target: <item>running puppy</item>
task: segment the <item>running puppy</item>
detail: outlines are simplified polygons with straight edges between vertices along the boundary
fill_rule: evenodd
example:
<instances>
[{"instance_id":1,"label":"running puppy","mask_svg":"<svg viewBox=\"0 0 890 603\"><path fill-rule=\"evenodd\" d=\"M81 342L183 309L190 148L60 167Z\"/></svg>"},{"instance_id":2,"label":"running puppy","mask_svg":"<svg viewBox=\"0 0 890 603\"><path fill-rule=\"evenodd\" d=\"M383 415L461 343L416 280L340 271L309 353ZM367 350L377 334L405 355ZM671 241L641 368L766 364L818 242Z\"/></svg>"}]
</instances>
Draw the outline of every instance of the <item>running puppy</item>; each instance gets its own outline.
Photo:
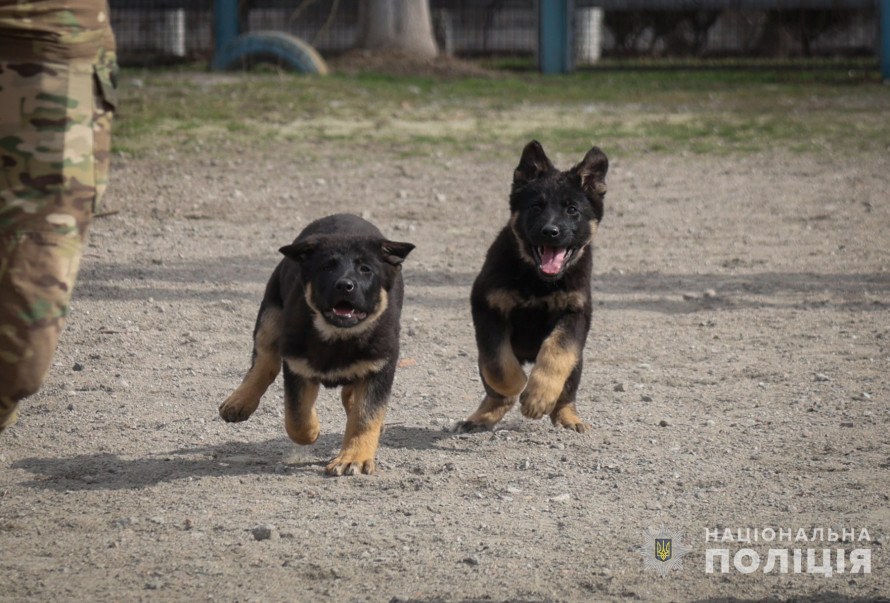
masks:
<instances>
[{"instance_id":1,"label":"running puppy","mask_svg":"<svg viewBox=\"0 0 890 603\"><path fill-rule=\"evenodd\" d=\"M312 444L321 432L315 406L319 388L341 386L347 421L342 448L338 456L325 467L328 475L374 473L374 459L395 372L399 349L400 316L403 298L401 264L415 245L387 240L374 225L354 215L337 214L310 223L292 244L279 249L286 257L279 263L268 282L256 321L251 367L235 392L219 407L220 416L228 422L246 421L256 409L262 396L283 366L285 398L285 427L290 438L298 444Z\"/></svg>"},{"instance_id":2,"label":"running puppy","mask_svg":"<svg viewBox=\"0 0 890 603\"><path fill-rule=\"evenodd\" d=\"M591 429L576 413L575 401L582 370L582 352L590 326L592 310L591 289L592 253L591 242L602 217L608 159L598 147L591 148L580 163L565 173L555 168L536 140L526 146L514 174L510 202L511 218L489 249L481 271L472 287L471 306L478 351L478 364L486 395L477 411L456 426L457 431L466 432L492 428L519 399L523 416L536 419L548 414L553 424L584 433ZM521 364L535 363L527 378Z\"/></svg>"}]
</instances>

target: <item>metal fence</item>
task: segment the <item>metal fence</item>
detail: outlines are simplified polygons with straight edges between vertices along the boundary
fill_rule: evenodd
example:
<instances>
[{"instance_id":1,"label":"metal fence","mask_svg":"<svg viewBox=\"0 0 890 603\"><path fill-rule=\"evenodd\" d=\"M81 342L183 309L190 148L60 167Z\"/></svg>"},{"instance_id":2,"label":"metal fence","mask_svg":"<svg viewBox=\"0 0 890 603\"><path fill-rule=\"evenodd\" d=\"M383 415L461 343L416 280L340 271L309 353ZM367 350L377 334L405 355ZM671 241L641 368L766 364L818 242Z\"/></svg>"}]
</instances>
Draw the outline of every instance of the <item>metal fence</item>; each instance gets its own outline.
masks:
<instances>
[{"instance_id":1,"label":"metal fence","mask_svg":"<svg viewBox=\"0 0 890 603\"><path fill-rule=\"evenodd\" d=\"M877 0L575 0L573 13L574 53L576 66L595 65L601 60L702 58L750 58L777 61L789 59L868 57L877 61L879 40ZM213 0L111 0L111 13L121 59L125 64L209 59L213 52ZM538 45L538 0L430 0L435 32L441 50L458 57L489 57L506 56L534 59ZM238 18L241 31L277 30L290 32L313 45L323 56L332 57L354 47L358 30L358 0L241 0Z\"/></svg>"}]
</instances>

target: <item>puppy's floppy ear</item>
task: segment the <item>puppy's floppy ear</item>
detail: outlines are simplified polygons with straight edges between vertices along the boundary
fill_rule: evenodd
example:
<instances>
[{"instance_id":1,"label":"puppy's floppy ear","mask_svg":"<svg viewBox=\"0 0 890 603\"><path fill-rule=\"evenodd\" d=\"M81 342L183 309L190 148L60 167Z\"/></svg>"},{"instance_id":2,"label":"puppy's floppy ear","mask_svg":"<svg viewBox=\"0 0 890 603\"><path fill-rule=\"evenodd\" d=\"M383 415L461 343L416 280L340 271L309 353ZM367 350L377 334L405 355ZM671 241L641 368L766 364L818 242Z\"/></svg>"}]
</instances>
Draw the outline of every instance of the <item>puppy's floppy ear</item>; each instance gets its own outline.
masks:
<instances>
[{"instance_id":1,"label":"puppy's floppy ear","mask_svg":"<svg viewBox=\"0 0 890 603\"><path fill-rule=\"evenodd\" d=\"M400 265L407 256L416 246L406 242L396 242L387 240L383 240L380 245L382 258L388 263L395 266Z\"/></svg>"},{"instance_id":2,"label":"puppy's floppy ear","mask_svg":"<svg viewBox=\"0 0 890 603\"><path fill-rule=\"evenodd\" d=\"M608 170L609 163L607 157L603 151L597 147L592 147L587 153L582 161L570 171L580 178L581 187L588 198L592 200L596 198L601 199L605 195L607 188L605 182L605 177Z\"/></svg>"},{"instance_id":3,"label":"puppy's floppy ear","mask_svg":"<svg viewBox=\"0 0 890 603\"><path fill-rule=\"evenodd\" d=\"M316 249L318 245L318 241L316 237L310 237L306 239L280 248L279 251L287 257L295 261L300 262L309 258Z\"/></svg>"},{"instance_id":4,"label":"puppy's floppy ear","mask_svg":"<svg viewBox=\"0 0 890 603\"><path fill-rule=\"evenodd\" d=\"M514 172L514 184L525 184L536 179L545 173L554 169L553 165L547 157L539 141L533 140L526 145L523 151L519 164Z\"/></svg>"}]
</instances>

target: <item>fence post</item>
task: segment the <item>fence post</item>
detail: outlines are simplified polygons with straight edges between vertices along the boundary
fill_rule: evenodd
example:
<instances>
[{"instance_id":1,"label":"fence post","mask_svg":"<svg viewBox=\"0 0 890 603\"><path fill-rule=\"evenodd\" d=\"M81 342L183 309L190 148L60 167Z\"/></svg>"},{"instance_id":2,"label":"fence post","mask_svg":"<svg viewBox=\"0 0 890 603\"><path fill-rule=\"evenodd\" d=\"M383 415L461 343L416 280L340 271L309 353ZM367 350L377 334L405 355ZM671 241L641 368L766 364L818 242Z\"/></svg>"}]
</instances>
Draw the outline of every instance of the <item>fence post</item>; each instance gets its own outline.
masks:
<instances>
[{"instance_id":1,"label":"fence post","mask_svg":"<svg viewBox=\"0 0 890 603\"><path fill-rule=\"evenodd\" d=\"M539 34L538 38L539 66L542 73L547 74L570 73L573 69L572 13L574 2L570 0L539 0Z\"/></svg>"},{"instance_id":2,"label":"fence post","mask_svg":"<svg viewBox=\"0 0 890 603\"><path fill-rule=\"evenodd\" d=\"M238 12L239 0L214 0L213 26L214 36L214 46L217 54L229 42L239 36L239 17Z\"/></svg>"},{"instance_id":3,"label":"fence post","mask_svg":"<svg viewBox=\"0 0 890 603\"><path fill-rule=\"evenodd\" d=\"M880 53L881 71L882 77L885 82L890 82L890 0L881 0L879 8L880 12Z\"/></svg>"}]
</instances>

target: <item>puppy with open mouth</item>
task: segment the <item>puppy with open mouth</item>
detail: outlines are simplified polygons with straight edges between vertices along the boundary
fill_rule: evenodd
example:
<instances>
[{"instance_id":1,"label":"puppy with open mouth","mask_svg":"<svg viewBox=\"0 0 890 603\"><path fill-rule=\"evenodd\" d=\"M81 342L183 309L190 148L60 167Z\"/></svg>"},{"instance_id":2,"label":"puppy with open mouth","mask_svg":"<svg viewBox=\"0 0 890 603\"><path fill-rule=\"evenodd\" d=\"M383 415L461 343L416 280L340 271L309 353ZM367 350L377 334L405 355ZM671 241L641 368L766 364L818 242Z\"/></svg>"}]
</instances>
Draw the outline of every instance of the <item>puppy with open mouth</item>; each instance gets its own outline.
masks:
<instances>
[{"instance_id":1,"label":"puppy with open mouth","mask_svg":"<svg viewBox=\"0 0 890 603\"><path fill-rule=\"evenodd\" d=\"M486 395L476 412L456 426L457 432L491 429L518 400L524 416L536 419L548 414L555 425L585 433L590 428L577 414L575 401L582 370L582 355L592 316L591 280L592 264L592 240L603 215L608 158L597 146L590 149L580 163L567 171L556 170L537 140L528 143L514 172L510 203L510 220L492 244L471 291L471 307L477 345L479 369ZM527 378L524 363L535 363Z\"/></svg>"},{"instance_id":2,"label":"puppy with open mouth","mask_svg":"<svg viewBox=\"0 0 890 603\"><path fill-rule=\"evenodd\" d=\"M219 408L220 415L228 422L244 421L252 415L266 390L282 370L284 376L286 432L298 444L313 444L321 431L314 404L320 387L342 387L341 398L348 417L341 452L325 467L328 475L349 475L375 472L374 460L398 360L400 321L403 293L401 264L415 245L387 240L374 225L354 215L338 214L309 223L292 244L279 249L286 257L278 264L267 285L256 322L251 367L234 393Z\"/></svg>"}]
</instances>

